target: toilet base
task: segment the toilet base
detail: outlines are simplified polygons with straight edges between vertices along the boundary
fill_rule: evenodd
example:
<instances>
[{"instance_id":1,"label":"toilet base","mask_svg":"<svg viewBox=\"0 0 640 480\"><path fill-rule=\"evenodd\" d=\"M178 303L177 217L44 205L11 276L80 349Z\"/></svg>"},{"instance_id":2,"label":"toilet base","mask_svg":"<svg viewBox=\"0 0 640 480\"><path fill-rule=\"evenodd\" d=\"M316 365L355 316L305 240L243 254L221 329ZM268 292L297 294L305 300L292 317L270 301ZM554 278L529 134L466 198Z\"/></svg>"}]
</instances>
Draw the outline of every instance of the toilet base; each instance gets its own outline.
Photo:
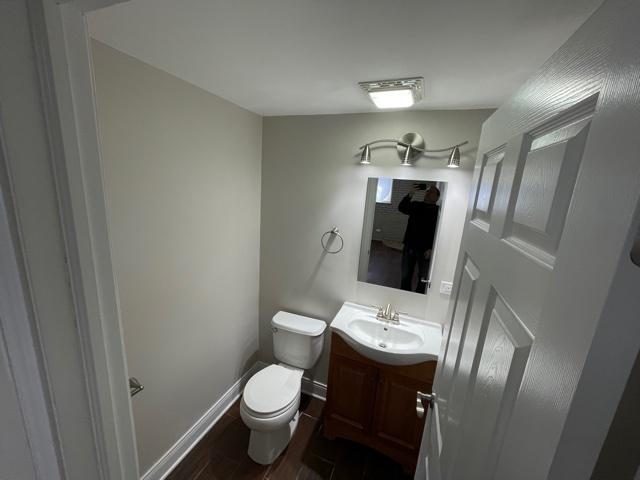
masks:
<instances>
[{"instance_id":1,"label":"toilet base","mask_svg":"<svg viewBox=\"0 0 640 480\"><path fill-rule=\"evenodd\" d=\"M283 452L296 430L300 414L296 411L295 415L289 423L277 430L267 432L251 430L248 452L249 457L258 464L267 465L273 463L278 456Z\"/></svg>"}]
</instances>

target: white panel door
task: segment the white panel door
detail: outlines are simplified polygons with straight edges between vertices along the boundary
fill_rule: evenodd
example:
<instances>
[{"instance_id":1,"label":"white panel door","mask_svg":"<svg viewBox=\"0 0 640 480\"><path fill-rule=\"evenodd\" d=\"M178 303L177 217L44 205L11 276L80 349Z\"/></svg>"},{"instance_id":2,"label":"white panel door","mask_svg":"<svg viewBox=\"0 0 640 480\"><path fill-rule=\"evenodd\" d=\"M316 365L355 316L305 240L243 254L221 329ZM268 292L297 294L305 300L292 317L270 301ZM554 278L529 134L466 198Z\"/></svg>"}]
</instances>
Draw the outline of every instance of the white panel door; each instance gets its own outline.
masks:
<instances>
[{"instance_id":1,"label":"white panel door","mask_svg":"<svg viewBox=\"0 0 640 480\"><path fill-rule=\"evenodd\" d=\"M429 480L538 479L561 478L559 471L587 472L594 453L583 460L575 447L571 454L579 467L559 460L559 451L576 440L565 421L579 408L571 403L582 379L593 374L584 367L594 349L597 328L620 258L630 261L624 245L633 231L640 190L638 153L638 139L619 130L631 120L640 131L638 56L631 55L640 42L628 35L634 27L626 15L640 15L639 3L619 1L607 2L513 99L499 109L484 125L455 280L455 289L434 388L436 401L428 419L423 447ZM585 437L585 452L604 437L606 427ZM619 347L637 351L636 338ZM634 307L628 300L629 328L636 328L630 320ZM615 69L619 65L635 62L634 67ZM627 370L612 375L623 381ZM591 422L585 414L583 424Z\"/></svg>"}]
</instances>

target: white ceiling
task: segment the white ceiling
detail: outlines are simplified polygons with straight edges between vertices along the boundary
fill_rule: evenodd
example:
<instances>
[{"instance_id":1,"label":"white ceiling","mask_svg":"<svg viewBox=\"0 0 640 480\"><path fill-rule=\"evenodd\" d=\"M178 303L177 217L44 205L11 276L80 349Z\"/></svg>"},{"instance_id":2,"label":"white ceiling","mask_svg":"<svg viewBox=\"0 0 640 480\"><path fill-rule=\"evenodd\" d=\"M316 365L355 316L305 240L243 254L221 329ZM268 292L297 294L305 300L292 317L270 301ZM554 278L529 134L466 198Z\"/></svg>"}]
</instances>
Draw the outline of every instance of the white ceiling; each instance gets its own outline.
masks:
<instances>
[{"instance_id":1,"label":"white ceiling","mask_svg":"<svg viewBox=\"0 0 640 480\"><path fill-rule=\"evenodd\" d=\"M376 110L357 85L359 81L418 76L425 77L425 98L415 109L466 109L498 106L584 22L602 0L134 0L90 14L89 30L94 38L261 115L279 115L363 112Z\"/></svg>"}]
</instances>

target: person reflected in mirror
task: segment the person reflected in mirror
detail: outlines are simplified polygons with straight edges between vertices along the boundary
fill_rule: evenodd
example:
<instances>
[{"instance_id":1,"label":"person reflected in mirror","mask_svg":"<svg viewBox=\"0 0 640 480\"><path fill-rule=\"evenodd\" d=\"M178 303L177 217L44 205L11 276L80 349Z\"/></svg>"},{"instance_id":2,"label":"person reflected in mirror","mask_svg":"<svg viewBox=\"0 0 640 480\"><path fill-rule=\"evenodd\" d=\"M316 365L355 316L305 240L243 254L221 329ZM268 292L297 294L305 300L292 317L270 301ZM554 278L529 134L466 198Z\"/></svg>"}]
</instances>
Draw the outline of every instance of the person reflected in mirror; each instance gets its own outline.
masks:
<instances>
[{"instance_id":1,"label":"person reflected in mirror","mask_svg":"<svg viewBox=\"0 0 640 480\"><path fill-rule=\"evenodd\" d=\"M401 268L401 289L411 291L414 272L417 265L418 280L415 292L425 294L427 282L428 268L433 252L433 245L439 212L439 207L437 203L440 197L440 190L434 185L428 187L423 183L415 183L412 190L403 198L398 206L400 212L409 216L403 242L403 248ZM424 201L414 201L413 196L421 190L425 190Z\"/></svg>"}]
</instances>

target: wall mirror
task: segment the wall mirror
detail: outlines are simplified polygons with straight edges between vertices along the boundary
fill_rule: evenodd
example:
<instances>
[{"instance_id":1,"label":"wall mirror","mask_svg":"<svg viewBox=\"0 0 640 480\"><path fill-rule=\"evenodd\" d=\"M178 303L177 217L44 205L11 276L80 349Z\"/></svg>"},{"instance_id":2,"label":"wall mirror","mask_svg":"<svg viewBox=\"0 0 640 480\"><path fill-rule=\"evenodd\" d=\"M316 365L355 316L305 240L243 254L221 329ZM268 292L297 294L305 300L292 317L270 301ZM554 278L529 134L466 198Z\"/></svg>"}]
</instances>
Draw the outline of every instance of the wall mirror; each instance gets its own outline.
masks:
<instances>
[{"instance_id":1,"label":"wall mirror","mask_svg":"<svg viewBox=\"0 0 640 480\"><path fill-rule=\"evenodd\" d=\"M380 177L368 179L365 202L365 208L358 274L359 281L423 294L427 291L436 254L435 243L444 200L446 196L446 183L426 180L411 180Z\"/></svg>"}]
</instances>

